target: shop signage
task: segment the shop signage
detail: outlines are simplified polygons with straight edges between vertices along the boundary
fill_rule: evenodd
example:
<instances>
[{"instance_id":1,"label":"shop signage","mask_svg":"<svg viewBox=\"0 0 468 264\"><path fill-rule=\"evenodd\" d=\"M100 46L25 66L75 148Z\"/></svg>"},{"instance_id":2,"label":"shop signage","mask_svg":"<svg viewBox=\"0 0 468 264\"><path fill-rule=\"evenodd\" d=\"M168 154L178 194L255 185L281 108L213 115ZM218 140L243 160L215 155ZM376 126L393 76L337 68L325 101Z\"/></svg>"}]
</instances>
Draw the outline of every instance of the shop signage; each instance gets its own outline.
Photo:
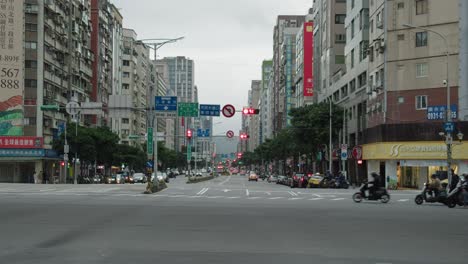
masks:
<instances>
[{"instance_id":1,"label":"shop signage","mask_svg":"<svg viewBox=\"0 0 468 264\"><path fill-rule=\"evenodd\" d=\"M434 142L426 141L419 142L390 142L369 144L363 145L363 160L399 160L403 159L414 160L442 160L447 158L447 148L443 141L432 141ZM460 160L464 160L468 159L468 142L460 145L454 146L452 154L454 159Z\"/></svg>"},{"instance_id":2,"label":"shop signage","mask_svg":"<svg viewBox=\"0 0 468 264\"><path fill-rule=\"evenodd\" d=\"M0 149L0 157L44 157L45 155L45 150L43 149Z\"/></svg>"},{"instance_id":3,"label":"shop signage","mask_svg":"<svg viewBox=\"0 0 468 264\"><path fill-rule=\"evenodd\" d=\"M42 148L43 146L43 138L41 137L37 137L15 136L0 136L0 149L6 149L10 148L19 149L33 149Z\"/></svg>"}]
</instances>

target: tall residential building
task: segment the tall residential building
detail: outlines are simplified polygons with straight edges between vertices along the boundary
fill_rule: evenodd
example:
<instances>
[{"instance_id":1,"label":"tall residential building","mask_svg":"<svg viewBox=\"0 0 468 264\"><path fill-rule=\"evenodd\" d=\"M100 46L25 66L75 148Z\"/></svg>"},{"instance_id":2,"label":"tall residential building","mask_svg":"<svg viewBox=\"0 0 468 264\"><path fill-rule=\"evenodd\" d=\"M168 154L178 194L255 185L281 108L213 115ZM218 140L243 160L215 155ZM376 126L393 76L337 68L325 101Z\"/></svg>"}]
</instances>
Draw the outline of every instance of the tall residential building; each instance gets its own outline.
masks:
<instances>
[{"instance_id":1,"label":"tall residential building","mask_svg":"<svg viewBox=\"0 0 468 264\"><path fill-rule=\"evenodd\" d=\"M460 60L459 71L459 79L460 77L459 86L459 118L464 121L468 121L468 89L465 87L468 87L468 1L463 0L459 0L459 26L460 30L459 35Z\"/></svg>"},{"instance_id":2,"label":"tall residential building","mask_svg":"<svg viewBox=\"0 0 468 264\"><path fill-rule=\"evenodd\" d=\"M321 101L319 93L326 95L330 93L328 89L334 78L340 78L336 74L343 69L345 64L344 48L346 41L346 34L344 25L346 16L346 2L353 4L355 0L351 1L341 0L334 1L324 0L314 0L312 11L312 20L314 24L314 62L313 66L314 88Z\"/></svg>"},{"instance_id":3,"label":"tall residential building","mask_svg":"<svg viewBox=\"0 0 468 264\"><path fill-rule=\"evenodd\" d=\"M374 0L369 3L370 20L369 69L369 83L370 89L366 111L368 123L362 139L364 160L366 160L367 171L376 171L388 177L387 183L409 188L420 188L430 175L436 173L447 174L447 150L443 139L439 134L442 130L445 119L447 100L447 89L443 80L447 80L446 61L446 46L442 37L430 31L438 32L447 39L450 69L448 78L451 92L450 101L455 105L454 110L458 109L458 90L459 38L459 19L456 15L459 7L457 0L438 1L434 0L403 1L392 1ZM453 146L453 168L456 173L468 170L468 143L466 139L461 145ZM467 122L457 122L454 134L462 131L466 134ZM455 110L452 117L455 121L460 117ZM408 28L403 24L409 24L418 28Z\"/></svg>"},{"instance_id":4,"label":"tall residential building","mask_svg":"<svg viewBox=\"0 0 468 264\"><path fill-rule=\"evenodd\" d=\"M262 63L262 76L260 96L260 101L259 108L260 112L259 121L260 125L259 129L260 133L259 138L259 144L263 143L267 138L271 138L271 135L269 125L269 120L271 115L270 108L270 98L269 87L270 79L272 75L272 69L273 65L272 60L264 60Z\"/></svg>"},{"instance_id":5,"label":"tall residential building","mask_svg":"<svg viewBox=\"0 0 468 264\"><path fill-rule=\"evenodd\" d=\"M167 64L169 71L169 86L170 90L175 91L175 95L178 96L179 102L195 102L195 86L194 65L194 61L182 56L176 57L167 57L161 60L161 62ZM175 128L175 142L176 150L180 151L183 145L185 145L185 129L193 126L193 118L177 118Z\"/></svg>"},{"instance_id":6,"label":"tall residential building","mask_svg":"<svg viewBox=\"0 0 468 264\"><path fill-rule=\"evenodd\" d=\"M277 21L274 28L273 43L273 74L274 78L273 95L273 110L272 114L273 122L273 133L276 133L286 126L287 122L287 108L291 107L291 97L287 103L292 87L292 77L288 80L286 75L291 76L293 73L293 51L295 54L295 36L297 31L304 21L305 16L282 16L277 16Z\"/></svg>"},{"instance_id":7,"label":"tall residential building","mask_svg":"<svg viewBox=\"0 0 468 264\"><path fill-rule=\"evenodd\" d=\"M118 95L122 93L122 67L123 59L122 61L123 53L123 17L116 6L111 5L112 15L113 20L112 33L112 46L113 44L112 51L112 95Z\"/></svg>"},{"instance_id":8,"label":"tall residential building","mask_svg":"<svg viewBox=\"0 0 468 264\"><path fill-rule=\"evenodd\" d=\"M175 92L169 85L169 69L167 64L163 62L158 60L152 62L155 63L156 70L158 77L159 82L163 82L165 84L166 90L165 96L176 96ZM165 123L165 132L164 139L166 147L172 150L176 150L175 145L175 129L176 119L162 119L158 122Z\"/></svg>"},{"instance_id":9,"label":"tall residential building","mask_svg":"<svg viewBox=\"0 0 468 264\"><path fill-rule=\"evenodd\" d=\"M122 78L122 84L120 89L116 88L116 93L110 96L110 106L117 107L122 109L110 111L112 130L119 135L121 144L126 144L136 146L141 146L145 143L145 139L147 120L146 115L144 110L147 105L147 94L149 83L151 80L151 74L152 64L149 58L149 47L137 41L137 35L135 31L131 29L123 29L123 40L122 44L123 50L121 58L122 62L121 70Z\"/></svg>"},{"instance_id":10,"label":"tall residential building","mask_svg":"<svg viewBox=\"0 0 468 264\"><path fill-rule=\"evenodd\" d=\"M59 157L55 151L51 150L53 141L62 133L68 116L65 111L53 112L41 111L40 106L57 104L63 107L72 98L82 102L90 98L92 73L91 69L92 55L90 48L90 1L69 0L71 1L26 1L23 7L23 1L10 1L1 4L14 13L14 17L6 21L5 28L7 34L0 37L0 55L17 55L19 72L16 81L20 89L14 89L15 94L2 91L0 97L3 107L0 107L2 118L0 122L0 136L20 136L11 142L16 148L10 148L8 156L0 161L0 182L32 182L33 171L44 172L50 175L60 175ZM34 138L21 138L25 136Z\"/></svg>"},{"instance_id":11,"label":"tall residential building","mask_svg":"<svg viewBox=\"0 0 468 264\"><path fill-rule=\"evenodd\" d=\"M91 49L94 55L93 66L93 72L92 83L93 87L91 95L91 101L102 103L104 107L108 106L109 95L112 93L113 78L112 73L113 61L112 63L113 55L113 20L114 22L113 15L115 13L109 0L91 0L91 20L92 24L91 37ZM108 111L104 110L102 116L93 116L87 117L87 121L89 121L93 124L99 126L104 126L108 125Z\"/></svg>"}]
</instances>

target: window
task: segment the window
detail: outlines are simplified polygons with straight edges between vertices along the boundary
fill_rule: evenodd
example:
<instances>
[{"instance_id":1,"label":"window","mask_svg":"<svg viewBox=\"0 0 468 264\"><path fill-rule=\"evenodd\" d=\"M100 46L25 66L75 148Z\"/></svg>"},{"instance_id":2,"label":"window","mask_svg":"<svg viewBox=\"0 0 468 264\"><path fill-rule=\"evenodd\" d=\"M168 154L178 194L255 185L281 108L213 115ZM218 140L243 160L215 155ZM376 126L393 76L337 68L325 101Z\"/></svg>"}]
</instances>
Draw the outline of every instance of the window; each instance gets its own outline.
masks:
<instances>
[{"instance_id":1,"label":"window","mask_svg":"<svg viewBox=\"0 0 468 264\"><path fill-rule=\"evenodd\" d=\"M368 41L361 41L360 44L360 61L365 60L363 59L367 58L368 45L369 45Z\"/></svg>"},{"instance_id":2,"label":"window","mask_svg":"<svg viewBox=\"0 0 468 264\"><path fill-rule=\"evenodd\" d=\"M427 109L427 95L420 95L416 96L416 110L423 110Z\"/></svg>"},{"instance_id":3,"label":"window","mask_svg":"<svg viewBox=\"0 0 468 264\"><path fill-rule=\"evenodd\" d=\"M335 43L346 43L346 34L335 34Z\"/></svg>"},{"instance_id":4,"label":"window","mask_svg":"<svg viewBox=\"0 0 468 264\"><path fill-rule=\"evenodd\" d=\"M399 34L398 33L397 38L399 41L405 40L405 35L403 34Z\"/></svg>"},{"instance_id":5,"label":"window","mask_svg":"<svg viewBox=\"0 0 468 264\"><path fill-rule=\"evenodd\" d=\"M355 32L355 23L354 18L351 23L351 39L354 38Z\"/></svg>"},{"instance_id":6,"label":"window","mask_svg":"<svg viewBox=\"0 0 468 264\"><path fill-rule=\"evenodd\" d=\"M25 87L33 88L37 88L37 80L31 79L25 79L24 83Z\"/></svg>"},{"instance_id":7,"label":"window","mask_svg":"<svg viewBox=\"0 0 468 264\"><path fill-rule=\"evenodd\" d=\"M25 60L25 68L30 69L36 69L37 67L37 61L29 60Z\"/></svg>"},{"instance_id":8,"label":"window","mask_svg":"<svg viewBox=\"0 0 468 264\"><path fill-rule=\"evenodd\" d=\"M361 73L358 77L358 87L360 88L366 85L367 83L367 72L365 72Z\"/></svg>"},{"instance_id":9,"label":"window","mask_svg":"<svg viewBox=\"0 0 468 264\"><path fill-rule=\"evenodd\" d=\"M368 49L369 53L369 61L372 62L374 61L374 49L375 48L371 47Z\"/></svg>"},{"instance_id":10,"label":"window","mask_svg":"<svg viewBox=\"0 0 468 264\"><path fill-rule=\"evenodd\" d=\"M344 24L345 22L346 15L344 14L336 14L335 17L335 24Z\"/></svg>"},{"instance_id":11,"label":"window","mask_svg":"<svg viewBox=\"0 0 468 264\"><path fill-rule=\"evenodd\" d=\"M374 19L370 20L370 30L372 34L374 30L374 20L372 20Z\"/></svg>"},{"instance_id":12,"label":"window","mask_svg":"<svg viewBox=\"0 0 468 264\"><path fill-rule=\"evenodd\" d=\"M130 73L128 72L123 72L122 75L124 78L129 78L130 77Z\"/></svg>"},{"instance_id":13,"label":"window","mask_svg":"<svg viewBox=\"0 0 468 264\"><path fill-rule=\"evenodd\" d=\"M355 6L355 0L352 0L351 3L351 8L354 8Z\"/></svg>"},{"instance_id":14,"label":"window","mask_svg":"<svg viewBox=\"0 0 468 264\"><path fill-rule=\"evenodd\" d=\"M345 64L345 56L343 55L335 55L335 64Z\"/></svg>"},{"instance_id":15,"label":"window","mask_svg":"<svg viewBox=\"0 0 468 264\"><path fill-rule=\"evenodd\" d=\"M354 68L354 59L355 53L353 48L351 51L351 56L350 54L351 58L350 57L351 60L351 68Z\"/></svg>"},{"instance_id":16,"label":"window","mask_svg":"<svg viewBox=\"0 0 468 264\"><path fill-rule=\"evenodd\" d=\"M420 47L427 46L427 32L417 32L416 35L416 47Z\"/></svg>"},{"instance_id":17,"label":"window","mask_svg":"<svg viewBox=\"0 0 468 264\"><path fill-rule=\"evenodd\" d=\"M405 98L401 96L399 97L398 98L398 103L401 104L405 102Z\"/></svg>"},{"instance_id":18,"label":"window","mask_svg":"<svg viewBox=\"0 0 468 264\"><path fill-rule=\"evenodd\" d=\"M426 63L420 63L416 64L416 77L418 78L427 77L428 75L428 64Z\"/></svg>"},{"instance_id":19,"label":"window","mask_svg":"<svg viewBox=\"0 0 468 264\"><path fill-rule=\"evenodd\" d=\"M123 60L123 66L130 66L130 61L128 60Z\"/></svg>"},{"instance_id":20,"label":"window","mask_svg":"<svg viewBox=\"0 0 468 264\"><path fill-rule=\"evenodd\" d=\"M364 27L364 29L368 29L369 25L369 9L365 8L364 8L360 11L359 22L359 27L361 31Z\"/></svg>"},{"instance_id":21,"label":"window","mask_svg":"<svg viewBox=\"0 0 468 264\"><path fill-rule=\"evenodd\" d=\"M25 48L27 49L31 49L36 50L37 48L37 42L26 41L25 44Z\"/></svg>"},{"instance_id":22,"label":"window","mask_svg":"<svg viewBox=\"0 0 468 264\"><path fill-rule=\"evenodd\" d=\"M397 4L397 8L399 9L403 9L404 7L404 2L400 2Z\"/></svg>"},{"instance_id":23,"label":"window","mask_svg":"<svg viewBox=\"0 0 468 264\"><path fill-rule=\"evenodd\" d=\"M27 23L25 25L25 30L28 31L37 32L37 24Z\"/></svg>"},{"instance_id":24,"label":"window","mask_svg":"<svg viewBox=\"0 0 468 264\"><path fill-rule=\"evenodd\" d=\"M39 9L37 4L25 4L25 13L38 13Z\"/></svg>"},{"instance_id":25,"label":"window","mask_svg":"<svg viewBox=\"0 0 468 264\"><path fill-rule=\"evenodd\" d=\"M351 94L352 93L356 90L356 80L354 79L352 80L351 80L349 84Z\"/></svg>"},{"instance_id":26,"label":"window","mask_svg":"<svg viewBox=\"0 0 468 264\"><path fill-rule=\"evenodd\" d=\"M129 84L122 84L122 89L127 90L129 89Z\"/></svg>"},{"instance_id":27,"label":"window","mask_svg":"<svg viewBox=\"0 0 468 264\"><path fill-rule=\"evenodd\" d=\"M122 124L129 124L129 118L122 118Z\"/></svg>"},{"instance_id":28,"label":"window","mask_svg":"<svg viewBox=\"0 0 468 264\"><path fill-rule=\"evenodd\" d=\"M427 14L428 10L428 1L426 0L416 0L416 15Z\"/></svg>"}]
</instances>

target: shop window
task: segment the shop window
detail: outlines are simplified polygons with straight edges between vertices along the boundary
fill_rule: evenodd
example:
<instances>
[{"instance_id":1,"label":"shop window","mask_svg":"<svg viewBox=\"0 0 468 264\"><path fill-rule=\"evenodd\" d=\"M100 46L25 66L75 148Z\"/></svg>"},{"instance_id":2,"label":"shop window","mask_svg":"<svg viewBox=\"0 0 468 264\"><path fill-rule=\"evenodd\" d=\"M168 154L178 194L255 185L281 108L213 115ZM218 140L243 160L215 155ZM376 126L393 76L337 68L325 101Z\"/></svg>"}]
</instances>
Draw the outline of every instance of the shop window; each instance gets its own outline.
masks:
<instances>
[{"instance_id":1,"label":"shop window","mask_svg":"<svg viewBox=\"0 0 468 264\"><path fill-rule=\"evenodd\" d=\"M418 95L420 96L416 96L416 110L423 110L427 109L427 102L428 100L427 95Z\"/></svg>"}]
</instances>

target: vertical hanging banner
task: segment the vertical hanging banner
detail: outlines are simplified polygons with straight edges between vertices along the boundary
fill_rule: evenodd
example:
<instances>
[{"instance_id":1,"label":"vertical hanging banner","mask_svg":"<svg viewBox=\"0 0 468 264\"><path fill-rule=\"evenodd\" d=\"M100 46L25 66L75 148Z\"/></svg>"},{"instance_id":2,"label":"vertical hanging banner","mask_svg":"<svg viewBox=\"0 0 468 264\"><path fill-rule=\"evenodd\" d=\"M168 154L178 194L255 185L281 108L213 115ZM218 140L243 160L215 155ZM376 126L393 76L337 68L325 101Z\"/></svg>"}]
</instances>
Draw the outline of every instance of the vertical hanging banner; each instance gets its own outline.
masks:
<instances>
[{"instance_id":1,"label":"vertical hanging banner","mask_svg":"<svg viewBox=\"0 0 468 264\"><path fill-rule=\"evenodd\" d=\"M23 120L24 116L23 111L24 69L23 65L24 59L23 51L24 13L24 0L11 0L7 1L0 1L0 136L23 136Z\"/></svg>"},{"instance_id":2,"label":"vertical hanging banner","mask_svg":"<svg viewBox=\"0 0 468 264\"><path fill-rule=\"evenodd\" d=\"M314 47L313 36L313 22L305 22L304 25L303 40L304 38L303 55L304 59L303 66L303 94L306 98L314 95L313 90L314 86L313 75L313 51Z\"/></svg>"}]
</instances>

